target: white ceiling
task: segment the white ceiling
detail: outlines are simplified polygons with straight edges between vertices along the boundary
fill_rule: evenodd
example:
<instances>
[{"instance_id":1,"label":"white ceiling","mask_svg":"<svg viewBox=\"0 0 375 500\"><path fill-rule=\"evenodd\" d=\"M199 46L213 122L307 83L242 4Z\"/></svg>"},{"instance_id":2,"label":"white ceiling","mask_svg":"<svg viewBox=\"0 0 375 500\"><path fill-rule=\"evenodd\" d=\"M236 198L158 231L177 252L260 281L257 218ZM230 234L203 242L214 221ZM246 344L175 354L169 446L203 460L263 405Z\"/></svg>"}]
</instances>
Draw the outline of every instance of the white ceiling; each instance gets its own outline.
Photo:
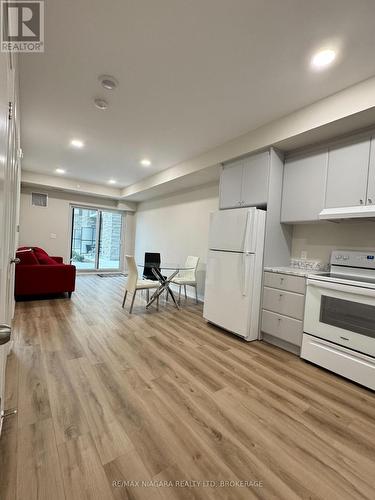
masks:
<instances>
[{"instance_id":1,"label":"white ceiling","mask_svg":"<svg viewBox=\"0 0 375 500\"><path fill-rule=\"evenodd\" d=\"M21 57L21 95L23 166L26 170L51 174L58 167L66 168L68 177L98 183L106 183L110 177L117 179L120 188L192 157L250 130L367 78L375 74L375 0L99 0L47 0L46 5L46 50L44 54L26 54ZM308 61L315 50L330 45L340 50L337 64L319 74L310 70ZM113 92L103 90L96 79L103 73L115 75L120 86ZM95 109L92 101L95 96L108 98L111 107L105 112ZM75 151L69 147L70 138L79 138L85 142L85 149ZM140 167L139 160L144 157L152 159L152 168Z\"/></svg>"}]
</instances>

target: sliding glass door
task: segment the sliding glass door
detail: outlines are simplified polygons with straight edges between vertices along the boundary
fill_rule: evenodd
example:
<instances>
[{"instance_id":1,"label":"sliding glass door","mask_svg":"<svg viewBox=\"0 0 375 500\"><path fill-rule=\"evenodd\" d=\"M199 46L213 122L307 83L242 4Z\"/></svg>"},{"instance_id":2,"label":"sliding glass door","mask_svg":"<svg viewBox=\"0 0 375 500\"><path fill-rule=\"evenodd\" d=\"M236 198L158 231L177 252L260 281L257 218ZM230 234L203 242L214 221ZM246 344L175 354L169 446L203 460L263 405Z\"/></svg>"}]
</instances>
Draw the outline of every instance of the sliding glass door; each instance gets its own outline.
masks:
<instances>
[{"instance_id":1,"label":"sliding glass door","mask_svg":"<svg viewBox=\"0 0 375 500\"><path fill-rule=\"evenodd\" d=\"M79 269L96 269L97 228L98 222L98 216L99 212L96 210L73 207L73 212L71 258L71 262Z\"/></svg>"},{"instance_id":2,"label":"sliding glass door","mask_svg":"<svg viewBox=\"0 0 375 500\"><path fill-rule=\"evenodd\" d=\"M122 214L119 212L114 212L103 210L79 207L72 207L72 224L71 247L71 262L80 270L119 270L121 263L120 259L121 253L122 231Z\"/></svg>"},{"instance_id":3,"label":"sliding glass door","mask_svg":"<svg viewBox=\"0 0 375 500\"><path fill-rule=\"evenodd\" d=\"M100 213L100 222L98 262L98 269L119 269L120 267L121 233L122 227L122 214L118 212L112 212L104 211Z\"/></svg>"}]
</instances>

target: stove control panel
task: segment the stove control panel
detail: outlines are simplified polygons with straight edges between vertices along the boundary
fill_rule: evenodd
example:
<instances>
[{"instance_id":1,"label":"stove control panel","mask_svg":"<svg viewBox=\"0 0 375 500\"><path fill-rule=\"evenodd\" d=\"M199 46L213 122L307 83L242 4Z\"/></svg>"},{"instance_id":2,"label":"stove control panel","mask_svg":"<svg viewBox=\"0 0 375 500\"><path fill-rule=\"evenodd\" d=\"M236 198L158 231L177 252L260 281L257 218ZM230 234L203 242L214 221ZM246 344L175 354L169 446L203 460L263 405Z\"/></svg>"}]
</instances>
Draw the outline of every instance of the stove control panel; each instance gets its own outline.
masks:
<instances>
[{"instance_id":1,"label":"stove control panel","mask_svg":"<svg viewBox=\"0 0 375 500\"><path fill-rule=\"evenodd\" d=\"M331 254L331 265L339 266L354 267L370 269L375 269L375 251L373 252L352 251L348 250L334 250Z\"/></svg>"}]
</instances>

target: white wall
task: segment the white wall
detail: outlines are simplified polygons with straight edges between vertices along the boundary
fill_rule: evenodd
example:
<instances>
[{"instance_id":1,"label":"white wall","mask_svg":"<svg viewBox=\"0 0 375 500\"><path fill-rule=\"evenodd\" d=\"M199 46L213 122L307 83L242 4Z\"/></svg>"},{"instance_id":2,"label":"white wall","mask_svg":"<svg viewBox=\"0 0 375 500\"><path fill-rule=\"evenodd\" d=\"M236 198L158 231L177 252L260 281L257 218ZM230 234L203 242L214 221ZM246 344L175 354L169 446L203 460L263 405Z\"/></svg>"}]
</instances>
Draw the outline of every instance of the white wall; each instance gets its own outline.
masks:
<instances>
[{"instance_id":1,"label":"white wall","mask_svg":"<svg viewBox=\"0 0 375 500\"><path fill-rule=\"evenodd\" d=\"M334 249L370 250L375 251L375 222L367 222L338 223L324 222L312 224L294 225L292 247L292 257L300 259L302 251L307 251L307 259L318 259L328 264L330 257L330 253Z\"/></svg>"},{"instance_id":2,"label":"white wall","mask_svg":"<svg viewBox=\"0 0 375 500\"><path fill-rule=\"evenodd\" d=\"M51 255L64 257L64 262L68 263L70 256L70 244L71 236L70 232L71 216L71 212L70 207L72 203L103 208L116 209L118 203L114 200L83 195L74 194L57 191L33 188L29 187L23 187L21 193L20 220L20 231L19 246L38 246L43 248ZM134 247L134 230L133 225L134 215L130 214L128 223L128 216L125 217L125 239L124 237L125 251ZM33 207L31 203L31 193L34 192L48 193L48 208L37 207ZM56 239L51 238L51 233L56 234Z\"/></svg>"},{"instance_id":3,"label":"white wall","mask_svg":"<svg viewBox=\"0 0 375 500\"><path fill-rule=\"evenodd\" d=\"M197 275L199 296L203 298L208 244L209 218L209 213L218 209L218 182L152 200L140 203L137 210L136 216L135 254L137 262L143 262L145 252L160 252L163 261L178 263L184 262L188 255L200 256L200 262Z\"/></svg>"},{"instance_id":4,"label":"white wall","mask_svg":"<svg viewBox=\"0 0 375 500\"><path fill-rule=\"evenodd\" d=\"M136 213L126 212L125 221L124 254L135 254L137 262L143 262L144 252L149 251L160 252L164 261L177 262L184 262L188 254L200 256L200 263L198 271L199 295L203 298L208 243L209 213L218 209L218 184L215 183L140 203ZM74 203L116 209L117 202L113 200L73 194L57 191L46 191L49 195L49 204L47 208L31 207L31 188L23 186L21 194L19 246L39 246L45 249L49 254L62 256L65 262L69 262L70 252L70 205ZM318 259L325 263L329 262L331 250L337 248L375 251L375 222L332 223L328 222L301 224L293 226L292 257L300 259L302 251L307 251L307 259ZM51 239L51 233L56 233L56 239Z\"/></svg>"}]
</instances>

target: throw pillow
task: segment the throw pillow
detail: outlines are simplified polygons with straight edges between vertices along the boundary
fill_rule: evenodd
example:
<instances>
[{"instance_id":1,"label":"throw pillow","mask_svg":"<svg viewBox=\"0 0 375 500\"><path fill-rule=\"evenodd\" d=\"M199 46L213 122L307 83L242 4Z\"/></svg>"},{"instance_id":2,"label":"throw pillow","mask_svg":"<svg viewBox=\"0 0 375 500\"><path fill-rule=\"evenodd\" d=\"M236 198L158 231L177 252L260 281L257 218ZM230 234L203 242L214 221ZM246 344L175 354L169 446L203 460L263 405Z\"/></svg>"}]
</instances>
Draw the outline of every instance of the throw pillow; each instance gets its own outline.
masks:
<instances>
[{"instance_id":1,"label":"throw pillow","mask_svg":"<svg viewBox=\"0 0 375 500\"><path fill-rule=\"evenodd\" d=\"M53 259L50 256L39 253L37 253L37 258L39 262L39 264L44 265L58 265L58 263Z\"/></svg>"},{"instance_id":2,"label":"throw pillow","mask_svg":"<svg viewBox=\"0 0 375 500\"><path fill-rule=\"evenodd\" d=\"M48 254L44 249L37 247L32 247L32 248L37 256L39 255L37 254L42 254L48 256Z\"/></svg>"},{"instance_id":3,"label":"throw pillow","mask_svg":"<svg viewBox=\"0 0 375 500\"><path fill-rule=\"evenodd\" d=\"M20 259L20 263L17 265L38 265L39 263L37 258L34 253L34 251L30 248L23 248L16 251L16 257Z\"/></svg>"}]
</instances>

